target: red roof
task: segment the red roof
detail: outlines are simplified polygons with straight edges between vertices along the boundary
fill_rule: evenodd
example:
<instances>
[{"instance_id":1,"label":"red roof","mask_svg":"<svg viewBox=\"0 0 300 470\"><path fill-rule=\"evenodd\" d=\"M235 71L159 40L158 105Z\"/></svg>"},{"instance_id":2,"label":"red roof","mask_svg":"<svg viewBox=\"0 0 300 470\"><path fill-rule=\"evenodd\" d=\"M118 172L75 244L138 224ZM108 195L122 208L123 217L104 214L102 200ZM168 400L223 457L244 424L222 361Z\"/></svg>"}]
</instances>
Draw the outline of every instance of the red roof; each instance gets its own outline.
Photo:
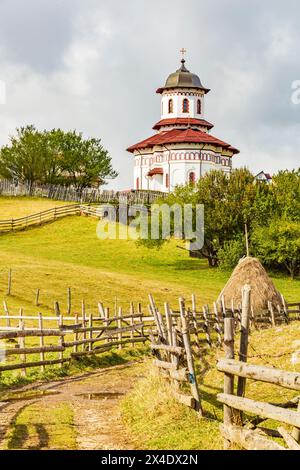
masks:
<instances>
[{"instance_id":1,"label":"red roof","mask_svg":"<svg viewBox=\"0 0 300 470\"><path fill-rule=\"evenodd\" d=\"M199 130L189 128L187 129L173 129L156 134L128 148L127 151L132 152L132 154L135 150L142 149L149 147L154 147L155 145L159 145L177 143L195 143L212 144L217 145L230 150L234 153L239 153L239 151L227 143L211 135L206 133Z\"/></svg>"},{"instance_id":2,"label":"red roof","mask_svg":"<svg viewBox=\"0 0 300 470\"><path fill-rule=\"evenodd\" d=\"M159 167L155 168L152 168L154 169L150 170L147 176L162 175L163 175L163 168Z\"/></svg>"},{"instance_id":3,"label":"red roof","mask_svg":"<svg viewBox=\"0 0 300 470\"><path fill-rule=\"evenodd\" d=\"M203 119L187 118L171 118L169 119L164 119L160 121L154 125L153 129L159 129L163 126L174 125L196 125L206 127L210 129L214 127L213 124L212 124L207 121Z\"/></svg>"}]
</instances>

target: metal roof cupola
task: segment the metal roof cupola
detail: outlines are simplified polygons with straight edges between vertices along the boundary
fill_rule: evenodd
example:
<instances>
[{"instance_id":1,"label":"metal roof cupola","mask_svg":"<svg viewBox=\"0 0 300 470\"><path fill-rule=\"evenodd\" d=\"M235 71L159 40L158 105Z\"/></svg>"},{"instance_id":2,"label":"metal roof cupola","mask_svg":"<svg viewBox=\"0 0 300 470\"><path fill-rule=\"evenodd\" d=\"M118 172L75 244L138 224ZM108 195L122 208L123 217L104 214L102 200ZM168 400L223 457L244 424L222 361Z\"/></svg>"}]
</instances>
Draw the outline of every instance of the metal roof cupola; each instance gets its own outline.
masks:
<instances>
[{"instance_id":1,"label":"metal roof cupola","mask_svg":"<svg viewBox=\"0 0 300 470\"><path fill-rule=\"evenodd\" d=\"M203 90L207 94L210 90L206 88L202 85L201 81L198 75L192 73L185 67L186 60L182 57L181 63L181 67L173 73L169 75L166 81L165 86L158 89L157 93L161 94L165 90L177 88L186 88Z\"/></svg>"}]
</instances>

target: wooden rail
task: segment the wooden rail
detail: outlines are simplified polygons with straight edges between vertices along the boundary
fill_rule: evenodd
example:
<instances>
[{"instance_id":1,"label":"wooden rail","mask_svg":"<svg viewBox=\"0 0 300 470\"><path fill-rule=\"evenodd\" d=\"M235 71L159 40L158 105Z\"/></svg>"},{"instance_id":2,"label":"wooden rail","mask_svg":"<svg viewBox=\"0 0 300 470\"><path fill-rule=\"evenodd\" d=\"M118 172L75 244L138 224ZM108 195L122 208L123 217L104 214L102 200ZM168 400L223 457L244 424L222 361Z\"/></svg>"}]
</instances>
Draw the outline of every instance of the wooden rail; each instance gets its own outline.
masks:
<instances>
[{"instance_id":1,"label":"wooden rail","mask_svg":"<svg viewBox=\"0 0 300 470\"><path fill-rule=\"evenodd\" d=\"M80 214L81 210L81 206L77 204L71 204L73 205L60 206L56 207L34 214L14 219L4 220L0 220L0 232L9 232L17 230L23 230L29 227L39 225L53 221L63 217Z\"/></svg>"},{"instance_id":2,"label":"wooden rail","mask_svg":"<svg viewBox=\"0 0 300 470\"><path fill-rule=\"evenodd\" d=\"M23 230L30 227L40 225L54 221L64 217L78 215L83 215L100 218L104 216L104 208L101 206L94 206L78 204L69 204L71 205L59 206L37 213L14 219L14 218L6 220L0 220L0 233L11 232L19 230ZM37 293L37 304L38 300L39 293Z\"/></svg>"},{"instance_id":3,"label":"wooden rail","mask_svg":"<svg viewBox=\"0 0 300 470\"><path fill-rule=\"evenodd\" d=\"M174 315L167 302L165 305L165 316L163 317L159 311L152 296L149 296L150 304L150 309L155 320L157 334L156 338L151 333L151 348L155 357L154 364L159 370L161 375L174 382L175 397L182 403L194 409L202 416L202 408L195 370L193 354L191 346L189 326L189 319L185 307L185 303L183 299L179 299L180 315L175 324L176 315ZM186 383L190 383L191 395L187 395L180 390L180 385Z\"/></svg>"},{"instance_id":4,"label":"wooden rail","mask_svg":"<svg viewBox=\"0 0 300 470\"><path fill-rule=\"evenodd\" d=\"M77 190L71 187L66 187L58 185L45 185L33 184L32 186L22 183L17 183L6 180L0 180L0 195L11 196L20 196L41 197L55 200L70 201L82 204L103 203L118 203L120 200L127 201L134 204L151 204L159 198L160 199L164 198L168 195L159 191L138 190L134 191L118 191L106 190L95 188L86 188L82 190Z\"/></svg>"},{"instance_id":5,"label":"wooden rail","mask_svg":"<svg viewBox=\"0 0 300 470\"><path fill-rule=\"evenodd\" d=\"M83 315L66 319L61 315L57 317L51 317L51 321L55 321L57 325L55 329L43 328L45 321L50 319L39 314L37 317L29 316L30 321L35 320L39 323L39 328L26 327L26 316L15 316L19 321L19 327L0 327L0 339L3 345L6 340L10 342L5 344L5 349L0 352L0 357L5 357L0 364L0 372L20 369L25 376L29 368L40 367L43 372L46 365L61 365L69 361L73 357L94 354L98 354L116 347L121 348L129 343L133 346L138 343L144 343L147 339L145 331L148 326L148 321L144 320L141 313L131 315L127 314L117 317L95 317L88 315L83 311ZM38 338L40 339L39 346L35 344L26 345L25 340L30 338L35 343ZM27 360L27 356L39 355L39 360ZM74 322L66 327L66 320ZM58 353L58 358L53 359L53 353ZM15 347L11 346L13 340L17 341ZM51 354L51 358L45 358L45 354ZM14 361L18 357L22 357L19 362ZM52 344L55 338L58 343ZM46 338L51 344L45 343ZM132 321L128 326L128 319Z\"/></svg>"},{"instance_id":6,"label":"wooden rail","mask_svg":"<svg viewBox=\"0 0 300 470\"><path fill-rule=\"evenodd\" d=\"M249 450L284 450L289 449L300 450L300 403L297 411L289 410L293 403L289 402L284 406L277 404L272 404L245 398L246 379L256 380L294 390L300 392L300 374L288 371L246 363L247 357L249 326L251 311L250 297L248 300L248 307L243 310L239 360L235 360L234 353L234 321L233 317L226 318L224 325L224 342L225 358L218 361L217 369L224 374L224 392L218 395L218 399L224 406L224 421L220 428L224 441L225 449L234 444ZM253 423L251 428L244 426L243 412L253 414L259 417L258 422L262 422L266 419L272 419L276 421L293 427L292 433L280 425L276 430L264 428L258 428ZM287 448L265 437L270 436L282 437ZM234 394L234 388L235 377L238 377L237 394ZM247 300L246 291L243 295L243 303ZM264 432L265 436L259 435L258 432Z\"/></svg>"}]
</instances>

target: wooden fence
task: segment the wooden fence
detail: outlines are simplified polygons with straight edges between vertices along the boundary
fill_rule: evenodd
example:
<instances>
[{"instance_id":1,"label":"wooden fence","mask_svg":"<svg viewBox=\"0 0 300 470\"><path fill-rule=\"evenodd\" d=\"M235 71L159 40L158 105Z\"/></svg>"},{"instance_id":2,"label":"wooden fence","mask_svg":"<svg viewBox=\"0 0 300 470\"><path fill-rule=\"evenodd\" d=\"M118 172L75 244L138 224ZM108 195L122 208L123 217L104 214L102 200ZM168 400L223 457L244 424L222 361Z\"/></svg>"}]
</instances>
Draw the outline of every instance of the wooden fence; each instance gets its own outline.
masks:
<instances>
[{"instance_id":1,"label":"wooden fence","mask_svg":"<svg viewBox=\"0 0 300 470\"><path fill-rule=\"evenodd\" d=\"M0 233L10 232L20 230L24 230L30 227L44 224L55 221L64 217L78 215L83 215L100 218L105 215L105 206L96 206L77 204L69 204L71 205L59 206L34 214L23 217L5 220L0 220Z\"/></svg>"},{"instance_id":2,"label":"wooden fence","mask_svg":"<svg viewBox=\"0 0 300 470\"><path fill-rule=\"evenodd\" d=\"M156 358L154 363L159 369L162 376L172 381L175 387L175 397L182 403L189 406L194 409L202 416L202 409L196 375L190 337L189 323L185 307L185 301L179 298L180 312L180 316L176 318L168 303L165 303L165 313L164 318L157 308L152 296L150 294L150 310L153 315L156 326L156 336L150 334L151 344L151 348ZM181 387L187 383L190 383L191 395L182 392Z\"/></svg>"},{"instance_id":3,"label":"wooden fence","mask_svg":"<svg viewBox=\"0 0 300 470\"><path fill-rule=\"evenodd\" d=\"M232 444L250 450L283 450L287 449L277 442L267 438L266 436L281 437L289 449L300 450L300 404L299 397L283 405L273 404L256 401L245 397L246 379L260 381L294 390L300 392L300 373L296 373L247 363L248 342L251 311L250 298L250 288L246 287L243 294L244 302L244 308L242 309L239 360L236 360L234 351L235 321L233 317L229 316L224 319L224 344L225 358L218 361L217 369L224 374L224 392L218 395L218 399L224 406L224 421L220 428L226 449ZM267 419L271 419L280 423L278 430L258 427L258 424ZM244 412L256 415L255 420L245 425L243 414ZM280 424L288 425L293 428L291 432ZM238 377L236 389L236 394L234 394L236 376ZM289 408L298 406L298 412Z\"/></svg>"},{"instance_id":4,"label":"wooden fence","mask_svg":"<svg viewBox=\"0 0 300 470\"><path fill-rule=\"evenodd\" d=\"M61 365L73 358L106 352L116 347L121 350L126 344L133 347L137 343L143 343L148 340L149 328L154 326L152 317L143 317L141 311L134 312L133 306L130 313L124 313L120 306L117 316L110 316L109 310L99 303L99 312L97 316L85 314L84 304L81 315L65 317L61 314L55 317L44 316L40 314L36 316L6 315L0 317L6 320L6 326L0 326L0 341L5 343L5 349L0 352L4 360L0 366L0 372L22 369L22 374L26 375L27 369L38 367L44 372L45 366L57 364ZM39 355L39 359L27 360L27 356ZM36 326L26 327L26 321L31 325L36 323ZM18 326L12 325L12 322L17 322ZM51 357L46 358L46 354L50 353ZM56 352L58 357L52 358ZM52 325L46 327L46 322ZM30 346L27 345L30 337ZM20 356L20 361L16 360Z\"/></svg>"},{"instance_id":5,"label":"wooden fence","mask_svg":"<svg viewBox=\"0 0 300 470\"><path fill-rule=\"evenodd\" d=\"M53 208L34 214L19 218L6 220L0 220L0 232L9 232L17 230L23 230L31 226L40 225L53 221L63 217L79 214L86 209L78 204L73 204L71 205L60 206Z\"/></svg>"},{"instance_id":6,"label":"wooden fence","mask_svg":"<svg viewBox=\"0 0 300 470\"><path fill-rule=\"evenodd\" d=\"M117 203L125 200L132 204L132 203L151 204L159 198L164 198L167 194L157 191L138 190L136 191L113 191L94 188L86 188L80 191L73 188L56 185L42 185L34 184L30 187L28 184L18 183L6 180L0 180L0 195L9 196L28 196L43 197L56 200L68 201L80 203Z\"/></svg>"},{"instance_id":7,"label":"wooden fence","mask_svg":"<svg viewBox=\"0 0 300 470\"><path fill-rule=\"evenodd\" d=\"M185 358L188 346L184 346L183 323L184 321L188 330L188 339L192 352L193 357L203 359L207 351L212 348L219 348L223 345L225 323L228 316L232 318L235 333L242 329L242 305L238 308L223 308L222 304L214 304L211 310L208 305L198 309L195 295L192 296L190 304L187 308L184 300L180 299L179 310L172 310L168 304L164 304L164 313L159 310L150 294L149 299L148 312L143 309L140 302L135 310L133 303L130 304L128 311L115 302L113 313L100 302L96 313L86 315L85 301L82 301L81 314L72 314L71 291L69 287L67 311L63 313L58 301L54 301L54 315L24 315L22 307L18 314L12 314L6 301L3 302L4 313L0 317L0 339L17 340L17 347L8 352L8 356L16 356L21 350L26 349L24 343L27 336L34 338L34 332L38 331L37 338L42 338L46 335L39 333L44 329L51 332L56 331L59 338L63 336L64 350L75 345L69 340L70 334L74 335L74 341L84 341L76 346L87 345L80 351L75 347L73 353L80 355L90 353L101 352L102 348L92 348L88 351L89 344L105 341L106 347L108 342L105 335L111 336L110 329L117 335L113 341L109 341L111 347L132 344L140 341L129 341L129 337L134 339L151 337L152 346L164 357L160 350L164 350L171 363L177 363L174 359L176 352L167 351L168 347L177 347L177 343L183 344ZM264 321L254 321L250 308L249 325L253 328L264 327L273 325L269 315ZM299 319L300 311L296 307L299 303L286 304L286 310L289 319L291 309L295 319ZM55 350L43 351L43 339L40 343L41 351L37 350L37 345L31 354L51 352ZM12 275L10 270L8 278L8 292L12 290L11 282ZM103 331L100 336L95 339L92 332L96 330ZM36 293L35 305L39 304L40 289ZM62 345L52 344L48 347L62 348ZM197 407L197 397L194 395L192 402ZM80 328L92 328L92 330L80 331ZM87 337L88 332L92 333L91 338ZM123 332L129 334L124 338ZM123 341L120 345L114 342ZM139 326L135 326L138 319ZM64 341L67 336L69 341ZM79 338L83 333L83 338Z\"/></svg>"}]
</instances>

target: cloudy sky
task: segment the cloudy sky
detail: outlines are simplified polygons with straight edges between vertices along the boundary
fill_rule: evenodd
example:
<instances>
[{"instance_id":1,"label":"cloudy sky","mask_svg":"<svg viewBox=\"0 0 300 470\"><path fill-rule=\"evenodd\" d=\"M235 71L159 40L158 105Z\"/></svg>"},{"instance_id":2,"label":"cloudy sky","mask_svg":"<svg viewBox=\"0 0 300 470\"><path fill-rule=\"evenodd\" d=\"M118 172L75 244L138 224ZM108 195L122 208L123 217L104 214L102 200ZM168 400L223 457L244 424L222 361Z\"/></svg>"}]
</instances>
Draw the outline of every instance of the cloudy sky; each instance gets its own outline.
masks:
<instances>
[{"instance_id":1,"label":"cloudy sky","mask_svg":"<svg viewBox=\"0 0 300 470\"><path fill-rule=\"evenodd\" d=\"M131 187L133 164L131 155L125 151L128 146L151 135L153 124L160 119L160 97L154 92L179 65L181 47L187 48L187 67L199 75L203 84L212 90L206 97L206 118L215 124L213 134L240 149L242 153L234 158L234 166L246 165L255 172L263 170L273 173L279 169L299 167L300 127L300 105L292 102L292 83L300 78L300 4L298 0L204 0L109 0L0 0L0 79L6 83L6 104L0 105L0 145L5 144L16 127L32 123L41 128L58 128L82 130L86 136L96 136L102 138L103 145L110 151L114 165L120 174L113 187L123 189Z\"/></svg>"}]
</instances>

